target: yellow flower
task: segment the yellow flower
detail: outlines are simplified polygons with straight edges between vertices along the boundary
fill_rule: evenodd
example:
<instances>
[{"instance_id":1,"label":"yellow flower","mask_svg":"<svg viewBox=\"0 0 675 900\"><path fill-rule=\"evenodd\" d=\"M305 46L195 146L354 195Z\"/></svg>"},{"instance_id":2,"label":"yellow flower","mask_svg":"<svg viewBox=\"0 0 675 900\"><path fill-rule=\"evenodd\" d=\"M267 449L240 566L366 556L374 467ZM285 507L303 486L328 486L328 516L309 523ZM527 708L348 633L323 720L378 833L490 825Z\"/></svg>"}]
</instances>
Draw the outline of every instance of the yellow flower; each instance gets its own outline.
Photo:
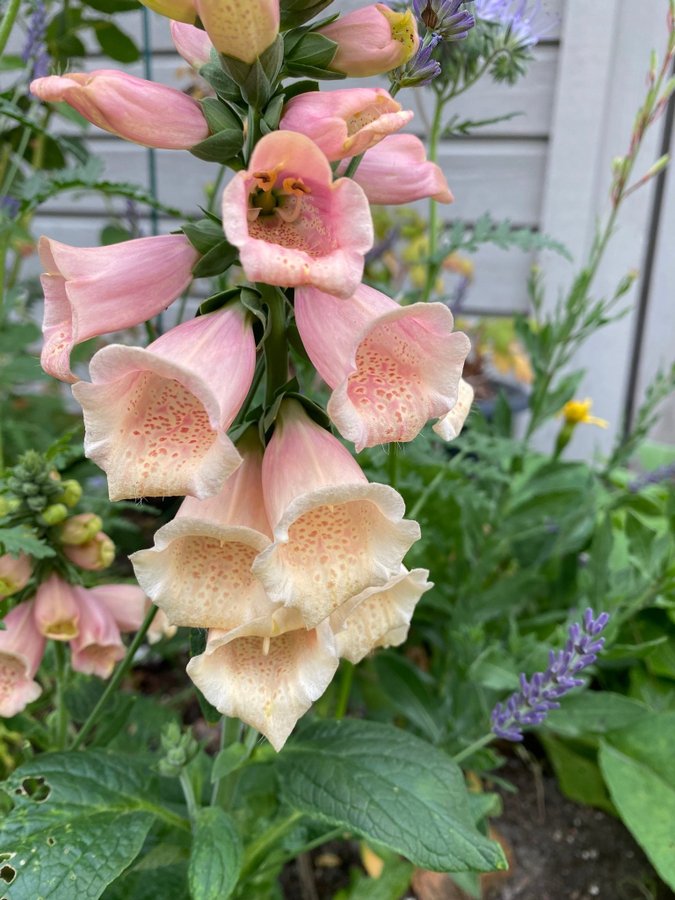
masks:
<instances>
[{"instance_id":1,"label":"yellow flower","mask_svg":"<svg viewBox=\"0 0 675 900\"><path fill-rule=\"evenodd\" d=\"M588 398L582 401L578 400L568 401L564 406L561 413L567 424L574 426L581 423L595 425L602 428L607 428L609 424L607 420L590 415L590 411L592 407L592 400Z\"/></svg>"}]
</instances>

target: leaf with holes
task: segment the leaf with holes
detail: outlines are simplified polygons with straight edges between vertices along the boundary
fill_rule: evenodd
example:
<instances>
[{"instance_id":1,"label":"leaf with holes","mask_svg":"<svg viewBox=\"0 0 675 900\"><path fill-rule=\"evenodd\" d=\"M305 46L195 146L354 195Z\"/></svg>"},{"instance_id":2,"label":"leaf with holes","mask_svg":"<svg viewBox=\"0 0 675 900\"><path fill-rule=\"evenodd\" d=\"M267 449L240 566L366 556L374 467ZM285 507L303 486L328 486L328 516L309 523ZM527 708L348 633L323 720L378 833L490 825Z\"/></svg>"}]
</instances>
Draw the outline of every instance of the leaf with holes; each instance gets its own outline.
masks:
<instances>
[{"instance_id":1,"label":"leaf with holes","mask_svg":"<svg viewBox=\"0 0 675 900\"><path fill-rule=\"evenodd\" d=\"M461 769L444 753L418 738L392 727L363 721L344 720L315 723L302 727L276 760L284 797L288 804L307 815L353 831L402 854L417 866L440 871L486 871L506 868L506 862L499 846L483 836L474 825Z\"/></svg>"},{"instance_id":2,"label":"leaf with holes","mask_svg":"<svg viewBox=\"0 0 675 900\"><path fill-rule=\"evenodd\" d=\"M4 895L9 900L34 900L38 897L48 897L52 900L96 900L104 890L138 855L151 826L156 819L181 827L184 821L156 803L151 792L154 780L146 763L126 755L93 750L86 753L51 753L35 758L16 769L2 786L15 804L0 828L0 876L7 886Z\"/></svg>"}]
</instances>

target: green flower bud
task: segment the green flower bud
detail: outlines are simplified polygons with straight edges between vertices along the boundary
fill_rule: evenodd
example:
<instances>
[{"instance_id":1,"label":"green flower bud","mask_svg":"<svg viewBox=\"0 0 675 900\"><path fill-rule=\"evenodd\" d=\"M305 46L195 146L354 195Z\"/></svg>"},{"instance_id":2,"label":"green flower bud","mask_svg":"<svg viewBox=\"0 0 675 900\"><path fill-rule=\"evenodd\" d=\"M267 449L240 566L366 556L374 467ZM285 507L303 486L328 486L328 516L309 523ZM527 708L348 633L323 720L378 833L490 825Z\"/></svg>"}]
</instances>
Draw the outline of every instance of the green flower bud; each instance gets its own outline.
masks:
<instances>
[{"instance_id":1,"label":"green flower bud","mask_svg":"<svg viewBox=\"0 0 675 900\"><path fill-rule=\"evenodd\" d=\"M82 496L82 488L79 482L73 479L69 479L59 484L62 492L60 498L61 502L67 506L72 508L78 503Z\"/></svg>"},{"instance_id":2,"label":"green flower bud","mask_svg":"<svg viewBox=\"0 0 675 900\"><path fill-rule=\"evenodd\" d=\"M68 515L68 509L66 505L62 503L56 503L48 506L44 511L40 517L40 524L48 526L54 526L64 521Z\"/></svg>"}]
</instances>

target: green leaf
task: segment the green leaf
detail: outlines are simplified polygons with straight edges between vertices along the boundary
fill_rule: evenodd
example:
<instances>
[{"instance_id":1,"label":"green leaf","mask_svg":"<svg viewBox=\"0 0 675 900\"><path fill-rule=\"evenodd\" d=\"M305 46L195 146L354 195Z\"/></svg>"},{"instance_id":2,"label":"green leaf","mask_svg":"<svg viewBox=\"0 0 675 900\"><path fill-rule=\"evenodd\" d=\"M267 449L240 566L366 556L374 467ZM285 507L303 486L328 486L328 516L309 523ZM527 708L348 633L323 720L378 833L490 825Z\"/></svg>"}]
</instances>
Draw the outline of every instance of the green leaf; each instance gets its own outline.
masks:
<instances>
[{"instance_id":1,"label":"green leaf","mask_svg":"<svg viewBox=\"0 0 675 900\"><path fill-rule=\"evenodd\" d=\"M462 772L445 754L419 739L396 728L364 721L342 720L311 723L301 728L276 760L283 796L290 806L310 816L350 830L393 849L420 867L444 871L490 870L507 868L501 848L481 835L473 823Z\"/></svg>"},{"instance_id":2,"label":"green leaf","mask_svg":"<svg viewBox=\"0 0 675 900\"><path fill-rule=\"evenodd\" d=\"M296 77L340 78L345 76L340 73L331 71L328 67L337 51L337 43L316 32L306 32L301 39L293 44L285 59L285 66L289 75ZM292 43L287 39L287 47Z\"/></svg>"},{"instance_id":3,"label":"green leaf","mask_svg":"<svg viewBox=\"0 0 675 900\"><path fill-rule=\"evenodd\" d=\"M245 761L247 757L247 750L241 743L235 743L227 747L223 748L218 754L214 760L211 774L211 782L214 782L228 775L240 767Z\"/></svg>"},{"instance_id":4,"label":"green leaf","mask_svg":"<svg viewBox=\"0 0 675 900\"><path fill-rule=\"evenodd\" d=\"M55 552L46 542L41 539L27 526L14 526L12 527L0 527L0 545L2 552L15 557L23 552L37 559L42 559L54 556Z\"/></svg>"},{"instance_id":5,"label":"green leaf","mask_svg":"<svg viewBox=\"0 0 675 900\"><path fill-rule=\"evenodd\" d=\"M649 858L659 875L671 888L675 889L675 786L672 782L672 757L670 761L670 781L666 781L651 763L626 754L608 743L602 742L599 755L600 765L613 801L626 825ZM670 736L669 754L675 740L675 716L670 715L673 725ZM651 748L644 748L645 756Z\"/></svg>"},{"instance_id":6,"label":"green leaf","mask_svg":"<svg viewBox=\"0 0 675 900\"><path fill-rule=\"evenodd\" d=\"M13 70L24 69L26 64L20 55L5 54L0 59L0 71L9 71Z\"/></svg>"},{"instance_id":7,"label":"green leaf","mask_svg":"<svg viewBox=\"0 0 675 900\"><path fill-rule=\"evenodd\" d=\"M190 148L190 153L199 159L209 162L217 162L223 164L237 155L243 146L243 133L241 129L226 128L198 143Z\"/></svg>"},{"instance_id":8,"label":"green leaf","mask_svg":"<svg viewBox=\"0 0 675 900\"><path fill-rule=\"evenodd\" d=\"M211 131L214 134L226 129L237 130L242 131L241 121L231 109L231 108L217 99L210 97L200 101L201 107Z\"/></svg>"},{"instance_id":9,"label":"green leaf","mask_svg":"<svg viewBox=\"0 0 675 900\"><path fill-rule=\"evenodd\" d=\"M204 254L221 242L224 237L222 223L205 218L192 223L187 223L182 226L182 230L190 242L200 253Z\"/></svg>"},{"instance_id":10,"label":"green leaf","mask_svg":"<svg viewBox=\"0 0 675 900\"><path fill-rule=\"evenodd\" d=\"M607 789L597 762L595 750L585 747L576 747L565 741L541 733L539 737L553 766L561 790L567 797L575 802L596 807L616 816L616 810L610 799Z\"/></svg>"},{"instance_id":11,"label":"green leaf","mask_svg":"<svg viewBox=\"0 0 675 900\"><path fill-rule=\"evenodd\" d=\"M398 654L385 652L376 655L373 662L380 683L387 698L394 708L403 715L423 733L431 742L438 743L442 734L442 728L434 716L435 705L434 700L420 670L404 657Z\"/></svg>"},{"instance_id":12,"label":"green leaf","mask_svg":"<svg viewBox=\"0 0 675 900\"><path fill-rule=\"evenodd\" d=\"M649 715L649 710L644 704L620 694L603 691L586 691L580 694L571 696L562 701L562 708L550 712L545 725L546 729L568 737L579 737L591 734L601 734L625 727Z\"/></svg>"},{"instance_id":13,"label":"green leaf","mask_svg":"<svg viewBox=\"0 0 675 900\"><path fill-rule=\"evenodd\" d=\"M310 0L281 0L281 31L298 27L313 18L325 8L333 2L333 0L315 0L315 3Z\"/></svg>"},{"instance_id":14,"label":"green leaf","mask_svg":"<svg viewBox=\"0 0 675 900\"><path fill-rule=\"evenodd\" d=\"M82 0L87 6L99 12L107 14L112 14L140 9L137 0Z\"/></svg>"},{"instance_id":15,"label":"green leaf","mask_svg":"<svg viewBox=\"0 0 675 900\"><path fill-rule=\"evenodd\" d=\"M3 785L15 805L0 827L0 848L6 873L9 868L15 872L8 897L12 900L35 900L38 896L54 900L96 900L104 890L138 855L155 816L182 825L182 820L156 804L151 793L153 786L146 762L126 755L91 750L85 753L49 753L31 760L15 770Z\"/></svg>"},{"instance_id":16,"label":"green leaf","mask_svg":"<svg viewBox=\"0 0 675 900\"><path fill-rule=\"evenodd\" d=\"M104 54L117 61L129 63L137 61L140 57L140 53L133 40L124 32L110 21L99 21L92 24L97 40Z\"/></svg>"},{"instance_id":17,"label":"green leaf","mask_svg":"<svg viewBox=\"0 0 675 900\"><path fill-rule=\"evenodd\" d=\"M242 862L242 849L240 837L233 820L219 807L209 807L200 809L194 827L193 844L188 873L191 897L195 900L227 900L232 894L237 884Z\"/></svg>"},{"instance_id":18,"label":"green leaf","mask_svg":"<svg viewBox=\"0 0 675 900\"><path fill-rule=\"evenodd\" d=\"M220 242L210 249L197 263L193 269L193 274L195 278L202 277L209 277L220 274L230 267L237 260L238 252L224 237Z\"/></svg>"}]
</instances>

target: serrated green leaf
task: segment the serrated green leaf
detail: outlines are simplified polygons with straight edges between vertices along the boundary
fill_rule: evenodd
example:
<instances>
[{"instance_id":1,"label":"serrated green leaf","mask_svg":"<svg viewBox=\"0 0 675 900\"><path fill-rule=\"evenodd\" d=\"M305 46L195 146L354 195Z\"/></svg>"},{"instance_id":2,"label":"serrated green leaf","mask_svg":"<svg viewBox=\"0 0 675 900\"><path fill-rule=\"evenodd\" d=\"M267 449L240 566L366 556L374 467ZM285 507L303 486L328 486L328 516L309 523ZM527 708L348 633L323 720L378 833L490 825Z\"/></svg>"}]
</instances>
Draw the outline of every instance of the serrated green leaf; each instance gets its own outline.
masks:
<instances>
[{"instance_id":1,"label":"serrated green leaf","mask_svg":"<svg viewBox=\"0 0 675 900\"><path fill-rule=\"evenodd\" d=\"M290 806L310 816L350 830L399 852L416 865L440 871L486 871L505 868L506 862L499 846L483 837L473 823L462 772L447 755L421 740L396 728L364 721L342 720L307 724L288 743L276 761L283 796Z\"/></svg>"},{"instance_id":2,"label":"serrated green leaf","mask_svg":"<svg viewBox=\"0 0 675 900\"><path fill-rule=\"evenodd\" d=\"M22 552L37 559L53 557L56 553L46 542L41 539L27 526L15 526L11 527L0 527L0 546L3 552L15 557Z\"/></svg>"},{"instance_id":3,"label":"serrated green leaf","mask_svg":"<svg viewBox=\"0 0 675 900\"><path fill-rule=\"evenodd\" d=\"M156 804L152 795L152 780L145 761L125 755L92 750L85 753L51 753L32 759L13 772L3 786L14 802L14 807L0 827L0 854L4 855L5 872L10 866L16 873L6 894L9 900L34 900L38 897L48 897L52 900L96 900L104 890L136 857L156 816L180 824L182 820Z\"/></svg>"},{"instance_id":4,"label":"serrated green leaf","mask_svg":"<svg viewBox=\"0 0 675 900\"><path fill-rule=\"evenodd\" d=\"M191 897L195 900L227 900L232 894L237 884L242 862L243 853L240 836L232 819L220 807L209 807L199 810L193 832L193 843L188 872Z\"/></svg>"}]
</instances>

